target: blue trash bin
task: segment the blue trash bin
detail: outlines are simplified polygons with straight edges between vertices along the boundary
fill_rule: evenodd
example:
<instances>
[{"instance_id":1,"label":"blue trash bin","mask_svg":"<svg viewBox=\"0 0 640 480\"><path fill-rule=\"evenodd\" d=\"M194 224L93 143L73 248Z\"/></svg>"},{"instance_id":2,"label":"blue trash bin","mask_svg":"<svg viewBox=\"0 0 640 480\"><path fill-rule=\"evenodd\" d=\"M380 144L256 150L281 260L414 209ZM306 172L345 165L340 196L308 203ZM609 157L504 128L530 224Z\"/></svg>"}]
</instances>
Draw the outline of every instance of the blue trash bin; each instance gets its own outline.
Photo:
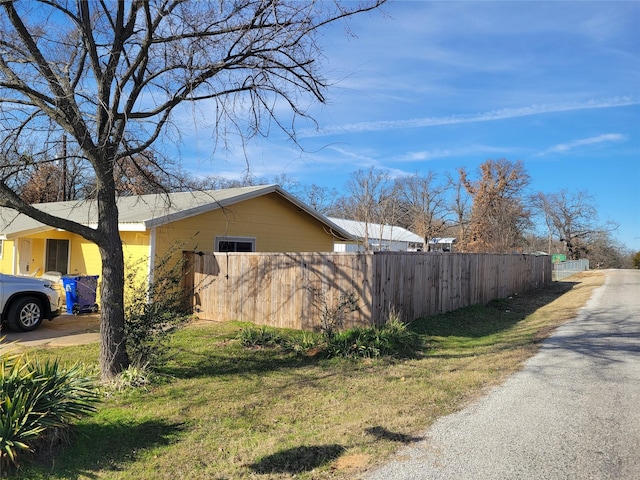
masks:
<instances>
[{"instance_id":1,"label":"blue trash bin","mask_svg":"<svg viewBox=\"0 0 640 480\"><path fill-rule=\"evenodd\" d=\"M98 311L98 306L96 302L96 298L97 284L99 276L63 276L62 279L66 300L66 312L73 314L96 312Z\"/></svg>"}]
</instances>

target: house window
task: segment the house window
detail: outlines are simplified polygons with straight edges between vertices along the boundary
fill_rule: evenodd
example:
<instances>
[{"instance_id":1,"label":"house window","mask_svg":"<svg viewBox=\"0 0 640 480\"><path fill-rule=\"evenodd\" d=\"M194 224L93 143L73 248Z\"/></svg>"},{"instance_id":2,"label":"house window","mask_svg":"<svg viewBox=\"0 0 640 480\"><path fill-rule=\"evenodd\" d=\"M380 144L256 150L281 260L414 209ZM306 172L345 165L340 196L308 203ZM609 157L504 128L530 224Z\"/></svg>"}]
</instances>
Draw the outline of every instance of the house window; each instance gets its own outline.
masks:
<instances>
[{"instance_id":1,"label":"house window","mask_svg":"<svg viewBox=\"0 0 640 480\"><path fill-rule=\"evenodd\" d=\"M256 239L253 237L215 237L215 252L255 252L255 247Z\"/></svg>"},{"instance_id":2,"label":"house window","mask_svg":"<svg viewBox=\"0 0 640 480\"><path fill-rule=\"evenodd\" d=\"M46 239L46 246L45 271L54 271L59 272L64 275L68 274L69 251L69 240Z\"/></svg>"},{"instance_id":3,"label":"house window","mask_svg":"<svg viewBox=\"0 0 640 480\"><path fill-rule=\"evenodd\" d=\"M4 246L4 240L0 239L0 260L3 256Z\"/></svg>"}]
</instances>

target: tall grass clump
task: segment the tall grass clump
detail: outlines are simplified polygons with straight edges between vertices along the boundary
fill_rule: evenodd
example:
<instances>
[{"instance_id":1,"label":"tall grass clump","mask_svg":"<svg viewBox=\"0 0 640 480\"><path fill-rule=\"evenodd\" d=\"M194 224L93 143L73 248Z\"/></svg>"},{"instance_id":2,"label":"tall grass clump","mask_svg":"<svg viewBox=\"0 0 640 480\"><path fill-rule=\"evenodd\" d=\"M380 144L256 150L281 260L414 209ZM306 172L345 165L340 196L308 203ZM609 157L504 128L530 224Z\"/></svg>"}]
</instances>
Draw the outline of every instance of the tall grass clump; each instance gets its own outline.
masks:
<instances>
[{"instance_id":1,"label":"tall grass clump","mask_svg":"<svg viewBox=\"0 0 640 480\"><path fill-rule=\"evenodd\" d=\"M65 440L72 421L95 411L99 396L92 379L85 375L80 364L65 368L61 367L57 360L41 362L37 359L31 360L24 354L5 352L0 359L0 476L10 468L17 468L19 456L27 452L51 450L57 444Z\"/></svg>"},{"instance_id":2,"label":"tall grass clump","mask_svg":"<svg viewBox=\"0 0 640 480\"><path fill-rule=\"evenodd\" d=\"M415 356L423 346L422 338L415 332L411 331L401 319L399 312L394 309L390 309L387 320L383 326L358 327L339 332L327 338L326 353L328 357L361 358L374 358L388 356L406 358Z\"/></svg>"},{"instance_id":3,"label":"tall grass clump","mask_svg":"<svg viewBox=\"0 0 640 480\"><path fill-rule=\"evenodd\" d=\"M131 362L137 368L152 369L160 362L168 347L168 338L175 330L189 321L191 317L190 307L182 282L186 268L185 262L181 255L177 261L173 258L179 254L178 246L172 248L162 257L156 260L156 265L150 279L144 268L146 264L142 261L129 264L126 269L125 286L125 335Z\"/></svg>"},{"instance_id":4,"label":"tall grass clump","mask_svg":"<svg viewBox=\"0 0 640 480\"><path fill-rule=\"evenodd\" d=\"M238 334L238 338L243 346L248 347L268 347L285 346L289 340L276 329L263 326L258 327L250 326L252 327L243 328Z\"/></svg>"},{"instance_id":5,"label":"tall grass clump","mask_svg":"<svg viewBox=\"0 0 640 480\"><path fill-rule=\"evenodd\" d=\"M316 349L321 342L321 336L315 332L293 331L284 331L275 327L259 326L251 326L241 329L238 333L237 338L240 342L242 346L249 348L278 348L286 352L293 352L297 354L307 354L309 350Z\"/></svg>"}]
</instances>

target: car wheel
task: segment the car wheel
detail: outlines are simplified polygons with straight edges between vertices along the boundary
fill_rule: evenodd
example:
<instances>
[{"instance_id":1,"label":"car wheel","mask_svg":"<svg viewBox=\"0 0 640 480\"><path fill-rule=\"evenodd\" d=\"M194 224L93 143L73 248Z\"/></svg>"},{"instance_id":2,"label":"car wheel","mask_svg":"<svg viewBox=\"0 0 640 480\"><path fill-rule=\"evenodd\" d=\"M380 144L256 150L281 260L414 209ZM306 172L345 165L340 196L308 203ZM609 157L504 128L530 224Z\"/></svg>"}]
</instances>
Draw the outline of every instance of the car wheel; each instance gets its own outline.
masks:
<instances>
[{"instance_id":1,"label":"car wheel","mask_svg":"<svg viewBox=\"0 0 640 480\"><path fill-rule=\"evenodd\" d=\"M43 322L43 309L40 300L34 297L25 297L17 300L12 304L8 312L8 319L9 325L12 329L22 331L30 331L35 329Z\"/></svg>"}]
</instances>

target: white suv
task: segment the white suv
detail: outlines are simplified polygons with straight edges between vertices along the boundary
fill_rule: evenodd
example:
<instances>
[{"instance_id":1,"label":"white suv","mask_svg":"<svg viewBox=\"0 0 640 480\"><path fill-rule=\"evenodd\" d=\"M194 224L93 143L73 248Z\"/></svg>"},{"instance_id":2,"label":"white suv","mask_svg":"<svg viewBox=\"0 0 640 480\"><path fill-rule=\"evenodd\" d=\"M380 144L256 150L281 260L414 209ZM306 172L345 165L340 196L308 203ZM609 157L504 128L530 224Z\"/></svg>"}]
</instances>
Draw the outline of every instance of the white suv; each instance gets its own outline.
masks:
<instances>
[{"instance_id":1,"label":"white suv","mask_svg":"<svg viewBox=\"0 0 640 480\"><path fill-rule=\"evenodd\" d=\"M36 329L42 322L44 318L51 320L59 315L59 294L55 287L55 282L31 277L25 277L0 274L0 320L8 325L12 330L27 331Z\"/></svg>"}]
</instances>

